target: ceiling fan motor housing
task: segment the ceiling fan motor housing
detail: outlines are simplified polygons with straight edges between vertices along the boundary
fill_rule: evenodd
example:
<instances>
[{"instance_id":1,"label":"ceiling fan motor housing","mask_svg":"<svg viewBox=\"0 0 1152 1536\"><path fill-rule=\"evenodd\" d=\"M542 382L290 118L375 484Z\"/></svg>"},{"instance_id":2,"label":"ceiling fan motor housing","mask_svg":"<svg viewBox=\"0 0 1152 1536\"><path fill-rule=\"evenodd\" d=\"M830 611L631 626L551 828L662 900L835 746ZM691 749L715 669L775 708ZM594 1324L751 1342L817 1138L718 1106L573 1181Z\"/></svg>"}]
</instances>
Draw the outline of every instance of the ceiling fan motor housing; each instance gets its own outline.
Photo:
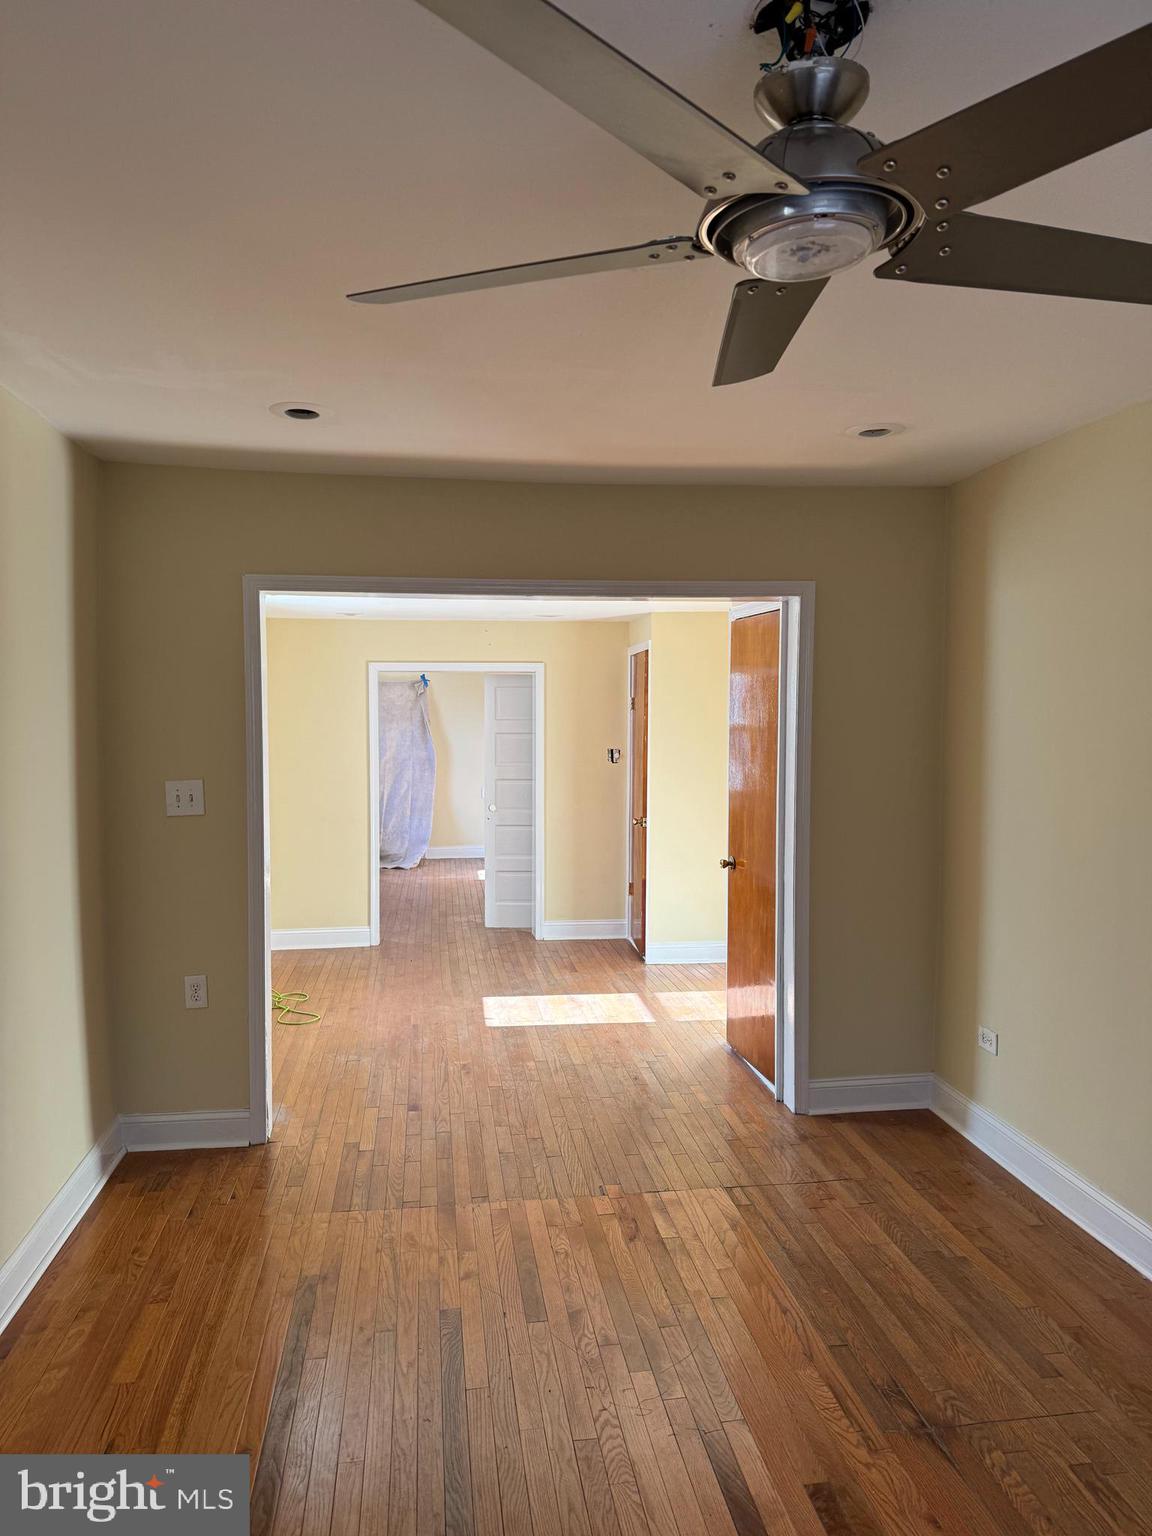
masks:
<instances>
[{"instance_id":1,"label":"ceiling fan motor housing","mask_svg":"<svg viewBox=\"0 0 1152 1536\"><path fill-rule=\"evenodd\" d=\"M756 107L777 130L757 146L761 154L809 188L808 194L754 195L718 200L707 206L696 236L700 246L741 266L750 243L785 237L789 229L802 229L817 237L821 227L831 232L849 223L868 233L872 250L887 248L908 237L924 220L918 204L898 187L877 181L859 170L860 159L883 146L876 137L847 123L868 96L868 73L854 60L827 58L787 66L763 76L756 92ZM777 272L774 279L785 282L827 276L827 270L796 265L791 273Z\"/></svg>"},{"instance_id":2,"label":"ceiling fan motor housing","mask_svg":"<svg viewBox=\"0 0 1152 1536\"><path fill-rule=\"evenodd\" d=\"M755 109L774 130L805 120L848 123L856 116L869 95L870 81L867 69L855 60L837 56L824 56L790 63L762 73L753 96Z\"/></svg>"}]
</instances>

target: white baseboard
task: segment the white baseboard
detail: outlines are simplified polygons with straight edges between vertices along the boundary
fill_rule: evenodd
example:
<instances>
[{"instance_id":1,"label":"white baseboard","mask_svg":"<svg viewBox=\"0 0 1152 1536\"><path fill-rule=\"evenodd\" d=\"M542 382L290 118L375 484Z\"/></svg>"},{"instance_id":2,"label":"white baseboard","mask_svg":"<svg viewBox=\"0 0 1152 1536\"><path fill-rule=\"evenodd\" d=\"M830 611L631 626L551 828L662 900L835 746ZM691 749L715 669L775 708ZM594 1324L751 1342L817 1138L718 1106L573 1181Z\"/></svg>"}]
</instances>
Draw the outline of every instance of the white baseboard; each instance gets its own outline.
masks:
<instances>
[{"instance_id":1,"label":"white baseboard","mask_svg":"<svg viewBox=\"0 0 1152 1536\"><path fill-rule=\"evenodd\" d=\"M371 933L369 927L332 927L271 930L271 947L272 951L322 949L351 947L358 948L371 946Z\"/></svg>"},{"instance_id":2,"label":"white baseboard","mask_svg":"<svg viewBox=\"0 0 1152 1536\"><path fill-rule=\"evenodd\" d=\"M809 1084L808 1114L850 1113L889 1110L930 1108L932 1101L933 1076L928 1073L838 1078L812 1079Z\"/></svg>"},{"instance_id":3,"label":"white baseboard","mask_svg":"<svg viewBox=\"0 0 1152 1536\"><path fill-rule=\"evenodd\" d=\"M245 1147L249 1144L250 1110L118 1116L65 1182L17 1248L0 1267L0 1334L12 1319L128 1150L186 1150L215 1147Z\"/></svg>"},{"instance_id":4,"label":"white baseboard","mask_svg":"<svg viewBox=\"0 0 1152 1536\"><path fill-rule=\"evenodd\" d=\"M0 1268L0 1334L8 1324L99 1192L123 1155L124 1148L119 1121L115 1121L86 1155L49 1204L20 1244Z\"/></svg>"},{"instance_id":5,"label":"white baseboard","mask_svg":"<svg viewBox=\"0 0 1152 1536\"><path fill-rule=\"evenodd\" d=\"M162 1114L138 1114L121 1116L120 1121L124 1146L128 1151L147 1150L182 1150L217 1147L221 1148L249 1146L250 1110L236 1110Z\"/></svg>"},{"instance_id":6,"label":"white baseboard","mask_svg":"<svg viewBox=\"0 0 1152 1536\"><path fill-rule=\"evenodd\" d=\"M544 941L567 940L623 939L627 937L627 923L624 918L615 919L556 921L545 921L540 926L539 938Z\"/></svg>"},{"instance_id":7,"label":"white baseboard","mask_svg":"<svg viewBox=\"0 0 1152 1536\"><path fill-rule=\"evenodd\" d=\"M645 947L645 964L671 964L676 965L725 963L727 954L726 940L713 941L691 941L662 943L647 941Z\"/></svg>"},{"instance_id":8,"label":"white baseboard","mask_svg":"<svg viewBox=\"0 0 1152 1536\"><path fill-rule=\"evenodd\" d=\"M931 1107L940 1118L1055 1208L1146 1277L1152 1279L1152 1226L1077 1173L1074 1169L991 1111L984 1109L937 1076L935 1080Z\"/></svg>"},{"instance_id":9,"label":"white baseboard","mask_svg":"<svg viewBox=\"0 0 1152 1536\"><path fill-rule=\"evenodd\" d=\"M484 845L479 843L474 845L447 845L431 846L426 850L425 857L430 860L447 859L482 859L484 855Z\"/></svg>"}]
</instances>

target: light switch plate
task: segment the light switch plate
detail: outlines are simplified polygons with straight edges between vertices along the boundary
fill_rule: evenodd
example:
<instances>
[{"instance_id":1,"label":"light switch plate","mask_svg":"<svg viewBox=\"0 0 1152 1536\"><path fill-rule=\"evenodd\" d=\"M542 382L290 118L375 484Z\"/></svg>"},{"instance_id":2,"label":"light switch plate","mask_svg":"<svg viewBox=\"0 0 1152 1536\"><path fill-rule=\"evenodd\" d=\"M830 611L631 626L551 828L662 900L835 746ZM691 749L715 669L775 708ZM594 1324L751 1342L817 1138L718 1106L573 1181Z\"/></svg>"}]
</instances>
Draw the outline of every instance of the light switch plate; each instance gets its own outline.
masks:
<instances>
[{"instance_id":1,"label":"light switch plate","mask_svg":"<svg viewBox=\"0 0 1152 1536\"><path fill-rule=\"evenodd\" d=\"M165 800L167 816L199 816L204 814L204 801L203 780L191 780L165 781Z\"/></svg>"}]
</instances>

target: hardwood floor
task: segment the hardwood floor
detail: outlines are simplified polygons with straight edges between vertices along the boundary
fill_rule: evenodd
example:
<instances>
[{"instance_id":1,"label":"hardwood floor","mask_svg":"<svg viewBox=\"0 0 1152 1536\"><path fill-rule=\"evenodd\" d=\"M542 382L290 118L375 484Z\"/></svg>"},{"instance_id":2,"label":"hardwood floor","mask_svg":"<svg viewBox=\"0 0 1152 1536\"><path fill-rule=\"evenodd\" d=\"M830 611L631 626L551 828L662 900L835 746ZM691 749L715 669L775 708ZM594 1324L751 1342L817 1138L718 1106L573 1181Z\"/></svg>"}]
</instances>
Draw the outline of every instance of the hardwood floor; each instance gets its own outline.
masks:
<instances>
[{"instance_id":1,"label":"hardwood floor","mask_svg":"<svg viewBox=\"0 0 1152 1536\"><path fill-rule=\"evenodd\" d=\"M384 877L384 939L379 949L276 955L276 986L310 991L323 1023L275 1030L275 1137L267 1148L128 1156L0 1343L0 1447L4 1450L242 1450L254 1458L253 1532L279 1535L450 1536L874 1536L919 1533L1091 1536L1152 1532L1152 1287L925 1112L800 1120L783 1112L723 1045L721 967L643 967L623 943L536 944L525 933L484 931L476 865L444 862Z\"/></svg>"}]
</instances>

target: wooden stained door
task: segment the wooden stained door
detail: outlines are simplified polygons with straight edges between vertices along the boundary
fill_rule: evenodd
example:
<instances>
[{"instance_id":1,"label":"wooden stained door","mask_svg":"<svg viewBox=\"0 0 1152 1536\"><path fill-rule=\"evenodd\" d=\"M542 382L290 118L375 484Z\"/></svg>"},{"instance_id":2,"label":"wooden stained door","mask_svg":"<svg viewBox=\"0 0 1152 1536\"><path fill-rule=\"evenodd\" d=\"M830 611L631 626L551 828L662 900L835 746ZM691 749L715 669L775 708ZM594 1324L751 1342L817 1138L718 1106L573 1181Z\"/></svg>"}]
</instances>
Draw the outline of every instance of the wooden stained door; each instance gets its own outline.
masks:
<instances>
[{"instance_id":1,"label":"wooden stained door","mask_svg":"<svg viewBox=\"0 0 1152 1536\"><path fill-rule=\"evenodd\" d=\"M649 652L643 649L630 656L630 746L629 753L631 825L630 830L628 879L629 903L629 937L642 958L645 953L646 923L648 737L648 692Z\"/></svg>"},{"instance_id":2,"label":"wooden stained door","mask_svg":"<svg viewBox=\"0 0 1152 1536\"><path fill-rule=\"evenodd\" d=\"M775 1085L776 1081L777 867L781 620L779 610L736 617L731 623L729 739L728 943L727 948L727 1039L732 1048Z\"/></svg>"},{"instance_id":3,"label":"wooden stained door","mask_svg":"<svg viewBox=\"0 0 1152 1536\"><path fill-rule=\"evenodd\" d=\"M485 682L485 924L488 928L533 928L535 866L534 796L534 681L531 675L487 674Z\"/></svg>"}]
</instances>

